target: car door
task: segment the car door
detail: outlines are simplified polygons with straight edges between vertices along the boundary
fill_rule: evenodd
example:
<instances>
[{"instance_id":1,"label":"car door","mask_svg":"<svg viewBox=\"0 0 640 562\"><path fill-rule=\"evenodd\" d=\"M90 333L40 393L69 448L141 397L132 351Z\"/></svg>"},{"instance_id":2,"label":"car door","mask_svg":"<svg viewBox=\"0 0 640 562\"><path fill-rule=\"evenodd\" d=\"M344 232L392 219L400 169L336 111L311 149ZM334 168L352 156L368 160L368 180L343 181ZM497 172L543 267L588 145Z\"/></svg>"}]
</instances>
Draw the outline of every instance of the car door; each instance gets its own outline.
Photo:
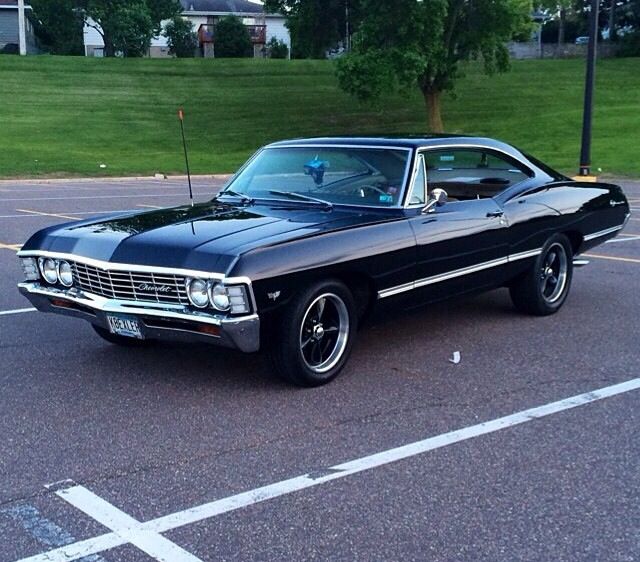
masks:
<instances>
[{"instance_id":1,"label":"car door","mask_svg":"<svg viewBox=\"0 0 640 562\"><path fill-rule=\"evenodd\" d=\"M422 289L422 299L436 300L453 294L502 285L506 278L509 247L508 224L502 208L493 197L527 176L486 149L453 147L451 148L425 150L418 155L414 180L408 206L415 214L409 219L417 241L416 288ZM433 189L444 189L448 195L448 202L425 213L422 209Z\"/></svg>"}]
</instances>

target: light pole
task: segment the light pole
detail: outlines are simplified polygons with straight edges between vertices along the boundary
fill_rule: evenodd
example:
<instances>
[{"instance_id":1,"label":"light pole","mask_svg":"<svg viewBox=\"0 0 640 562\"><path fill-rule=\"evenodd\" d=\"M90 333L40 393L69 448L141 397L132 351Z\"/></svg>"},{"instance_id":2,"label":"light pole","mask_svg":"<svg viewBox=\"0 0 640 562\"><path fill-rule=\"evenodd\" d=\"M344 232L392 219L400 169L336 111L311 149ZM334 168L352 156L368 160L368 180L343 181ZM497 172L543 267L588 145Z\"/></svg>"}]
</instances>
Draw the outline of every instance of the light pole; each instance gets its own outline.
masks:
<instances>
[{"instance_id":1,"label":"light pole","mask_svg":"<svg viewBox=\"0 0 640 562\"><path fill-rule=\"evenodd\" d=\"M24 0L18 0L18 16L19 38L19 53L23 56L27 54L26 47L25 19L25 11Z\"/></svg>"},{"instance_id":2,"label":"light pole","mask_svg":"<svg viewBox=\"0 0 640 562\"><path fill-rule=\"evenodd\" d=\"M591 0L591 7L589 37L586 72L584 100L582 137L579 173L580 177L590 176L591 158L592 115L593 105L593 98L595 79L595 69L597 49L599 7L599 0Z\"/></svg>"}]
</instances>

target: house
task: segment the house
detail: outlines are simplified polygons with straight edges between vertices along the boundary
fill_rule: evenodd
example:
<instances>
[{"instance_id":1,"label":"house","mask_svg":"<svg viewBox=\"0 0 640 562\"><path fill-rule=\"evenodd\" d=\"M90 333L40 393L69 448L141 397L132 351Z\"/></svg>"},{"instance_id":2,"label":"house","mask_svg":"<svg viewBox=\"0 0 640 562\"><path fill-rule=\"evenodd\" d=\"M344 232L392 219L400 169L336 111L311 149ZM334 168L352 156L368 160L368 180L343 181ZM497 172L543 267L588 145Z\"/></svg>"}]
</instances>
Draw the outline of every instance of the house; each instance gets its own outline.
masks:
<instances>
[{"instance_id":1,"label":"house","mask_svg":"<svg viewBox=\"0 0 640 562\"><path fill-rule=\"evenodd\" d=\"M0 0L0 53L19 53L19 25L18 0ZM37 53L36 41L32 24L29 17L25 17L25 36L27 53L32 54ZM32 10L31 6L25 4L25 13L29 14Z\"/></svg>"},{"instance_id":2,"label":"house","mask_svg":"<svg viewBox=\"0 0 640 562\"><path fill-rule=\"evenodd\" d=\"M205 57L215 57L215 25L221 17L232 15L241 18L244 24L248 27L254 47L254 57L264 56L264 45L274 37L288 46L290 51L291 43L289 31L285 25L285 17L281 14L266 14L262 5L246 0L179 0L183 8L182 16L191 21L198 36L199 49L198 54ZM90 56L103 56L104 43L99 32L92 26L95 22L86 22L84 28L84 35L85 55ZM149 57L163 57L170 56L166 38L162 35L152 40L149 51Z\"/></svg>"}]
</instances>

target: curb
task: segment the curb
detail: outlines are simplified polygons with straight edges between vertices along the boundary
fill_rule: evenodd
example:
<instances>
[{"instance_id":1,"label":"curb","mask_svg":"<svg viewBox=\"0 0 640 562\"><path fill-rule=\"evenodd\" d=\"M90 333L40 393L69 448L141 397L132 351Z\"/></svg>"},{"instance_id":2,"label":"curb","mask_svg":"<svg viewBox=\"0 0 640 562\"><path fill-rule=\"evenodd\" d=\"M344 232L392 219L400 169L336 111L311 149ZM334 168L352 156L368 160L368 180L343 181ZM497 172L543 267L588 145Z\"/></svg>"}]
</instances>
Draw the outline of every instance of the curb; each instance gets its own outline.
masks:
<instances>
[{"instance_id":1,"label":"curb","mask_svg":"<svg viewBox=\"0 0 640 562\"><path fill-rule=\"evenodd\" d=\"M159 182L173 180L188 180L186 175L165 176L160 174L156 176L138 176L108 177L110 176L85 178L81 177L75 178L44 178L38 179L34 178L24 179L0 179L0 185L11 185L22 184L26 185L39 184L85 183L119 182L136 181L157 181ZM192 175L191 180L226 180L233 174L211 174L209 175Z\"/></svg>"}]
</instances>

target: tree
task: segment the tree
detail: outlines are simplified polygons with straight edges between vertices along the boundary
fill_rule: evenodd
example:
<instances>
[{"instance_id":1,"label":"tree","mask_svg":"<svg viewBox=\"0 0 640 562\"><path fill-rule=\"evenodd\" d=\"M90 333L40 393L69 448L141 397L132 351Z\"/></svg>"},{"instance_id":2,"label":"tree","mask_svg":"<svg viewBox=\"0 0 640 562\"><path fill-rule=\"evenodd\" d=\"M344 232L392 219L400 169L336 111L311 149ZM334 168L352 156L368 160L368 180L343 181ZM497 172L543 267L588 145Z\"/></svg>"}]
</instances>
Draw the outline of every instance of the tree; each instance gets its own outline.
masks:
<instances>
[{"instance_id":1,"label":"tree","mask_svg":"<svg viewBox=\"0 0 640 562\"><path fill-rule=\"evenodd\" d=\"M177 16L168 22L165 28L164 33L167 38L169 48L169 52L179 58L193 57L198 44L197 38L194 32L193 24L187 19Z\"/></svg>"},{"instance_id":2,"label":"tree","mask_svg":"<svg viewBox=\"0 0 640 562\"><path fill-rule=\"evenodd\" d=\"M547 11L557 23L557 42L559 46L566 42L566 38L567 16L571 11L573 0L540 0L539 7Z\"/></svg>"},{"instance_id":3,"label":"tree","mask_svg":"<svg viewBox=\"0 0 640 562\"><path fill-rule=\"evenodd\" d=\"M340 86L346 91L364 101L373 101L380 98L382 93L394 90L407 91L418 86L425 100L430 131L442 132L441 93L453 90L460 73L459 66L461 61L478 58L482 60L486 74L509 69L509 57L505 42L531 24L530 20L531 6L529 0L396 0L385 2L374 0L363 0L363 19L354 40L352 52L337 60L337 74Z\"/></svg>"},{"instance_id":4,"label":"tree","mask_svg":"<svg viewBox=\"0 0 640 562\"><path fill-rule=\"evenodd\" d=\"M76 9L76 2L72 0L30 0L33 12L31 19L34 26L34 31L43 47L53 54L62 55L83 55L83 19Z\"/></svg>"},{"instance_id":5,"label":"tree","mask_svg":"<svg viewBox=\"0 0 640 562\"><path fill-rule=\"evenodd\" d=\"M341 42L347 43L347 27L350 34L354 32L361 17L361 10L362 0L264 0L265 10L269 12L279 12L285 14L292 39L293 50L292 55L297 58L325 58L326 51Z\"/></svg>"},{"instance_id":6,"label":"tree","mask_svg":"<svg viewBox=\"0 0 640 562\"><path fill-rule=\"evenodd\" d=\"M216 57L231 57L235 58L252 56L253 46L250 34L247 28L237 16L225 16L220 19L216 26L214 36Z\"/></svg>"},{"instance_id":7,"label":"tree","mask_svg":"<svg viewBox=\"0 0 640 562\"><path fill-rule=\"evenodd\" d=\"M152 38L160 33L162 20L169 19L179 14L182 8L178 0L79 0L85 19L90 19L95 23L89 24L97 30L103 38L105 56L114 56L119 52L126 56L141 56L147 52Z\"/></svg>"},{"instance_id":8,"label":"tree","mask_svg":"<svg viewBox=\"0 0 640 562\"><path fill-rule=\"evenodd\" d=\"M285 59L288 57L289 51L287 44L279 40L274 36L269 41L266 45L267 50L269 58L276 59Z\"/></svg>"}]
</instances>

